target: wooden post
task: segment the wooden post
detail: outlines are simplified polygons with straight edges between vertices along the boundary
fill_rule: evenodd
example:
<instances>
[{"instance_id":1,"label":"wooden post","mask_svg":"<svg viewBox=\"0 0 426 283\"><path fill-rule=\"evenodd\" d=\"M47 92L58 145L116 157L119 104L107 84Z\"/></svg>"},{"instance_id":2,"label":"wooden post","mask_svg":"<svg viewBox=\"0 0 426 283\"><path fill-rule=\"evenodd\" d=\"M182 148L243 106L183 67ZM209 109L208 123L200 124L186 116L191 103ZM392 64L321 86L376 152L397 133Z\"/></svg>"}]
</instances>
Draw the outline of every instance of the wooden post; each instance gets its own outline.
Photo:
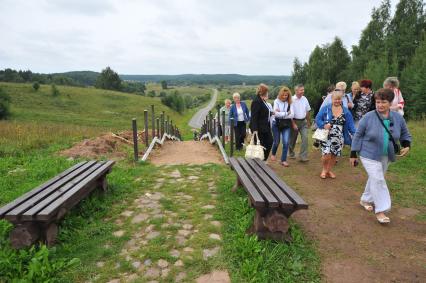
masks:
<instances>
[{"instance_id":1,"label":"wooden post","mask_svg":"<svg viewBox=\"0 0 426 283\"><path fill-rule=\"evenodd\" d=\"M161 126L161 137L159 138L162 138L164 134L164 130L165 116L165 112L163 111L160 118L161 122L160 120Z\"/></svg>"},{"instance_id":2,"label":"wooden post","mask_svg":"<svg viewBox=\"0 0 426 283\"><path fill-rule=\"evenodd\" d=\"M220 105L217 105L217 130L218 130L220 126L221 126L221 120ZM217 132L217 136L220 137L220 133L221 134L223 134L223 130L222 129L222 133L221 133L218 131Z\"/></svg>"},{"instance_id":3,"label":"wooden post","mask_svg":"<svg viewBox=\"0 0 426 283\"><path fill-rule=\"evenodd\" d=\"M225 148L225 127L226 123L225 118L225 111L226 110L222 111L221 116L222 114L222 143Z\"/></svg>"},{"instance_id":4,"label":"wooden post","mask_svg":"<svg viewBox=\"0 0 426 283\"><path fill-rule=\"evenodd\" d=\"M144 118L145 130L144 134L145 132L145 144L147 148L149 146L148 135L148 110L144 110Z\"/></svg>"},{"instance_id":5,"label":"wooden post","mask_svg":"<svg viewBox=\"0 0 426 283\"><path fill-rule=\"evenodd\" d=\"M213 112L209 111L210 128L210 134L213 135L213 118L212 113Z\"/></svg>"},{"instance_id":6,"label":"wooden post","mask_svg":"<svg viewBox=\"0 0 426 283\"><path fill-rule=\"evenodd\" d=\"M234 119L232 116L230 119L230 157L234 156L233 155L234 145Z\"/></svg>"},{"instance_id":7,"label":"wooden post","mask_svg":"<svg viewBox=\"0 0 426 283\"><path fill-rule=\"evenodd\" d=\"M173 134L173 122L171 119L169 126L169 131L172 136Z\"/></svg>"},{"instance_id":8,"label":"wooden post","mask_svg":"<svg viewBox=\"0 0 426 283\"><path fill-rule=\"evenodd\" d=\"M216 122L216 118L214 118L213 121L213 137L216 136L217 136L217 129Z\"/></svg>"},{"instance_id":9,"label":"wooden post","mask_svg":"<svg viewBox=\"0 0 426 283\"><path fill-rule=\"evenodd\" d=\"M151 116L152 124L151 122L152 126L152 138L156 137L155 136L155 118L154 105L151 105L152 114Z\"/></svg>"},{"instance_id":10,"label":"wooden post","mask_svg":"<svg viewBox=\"0 0 426 283\"><path fill-rule=\"evenodd\" d=\"M137 125L136 118L133 118L132 121L133 138L134 152L134 160L137 161L138 161L138 144L137 129Z\"/></svg>"},{"instance_id":11,"label":"wooden post","mask_svg":"<svg viewBox=\"0 0 426 283\"><path fill-rule=\"evenodd\" d=\"M158 118L156 118L156 122L157 128L156 126L157 130L156 135L159 139L161 139L160 134L160 119Z\"/></svg>"}]
</instances>

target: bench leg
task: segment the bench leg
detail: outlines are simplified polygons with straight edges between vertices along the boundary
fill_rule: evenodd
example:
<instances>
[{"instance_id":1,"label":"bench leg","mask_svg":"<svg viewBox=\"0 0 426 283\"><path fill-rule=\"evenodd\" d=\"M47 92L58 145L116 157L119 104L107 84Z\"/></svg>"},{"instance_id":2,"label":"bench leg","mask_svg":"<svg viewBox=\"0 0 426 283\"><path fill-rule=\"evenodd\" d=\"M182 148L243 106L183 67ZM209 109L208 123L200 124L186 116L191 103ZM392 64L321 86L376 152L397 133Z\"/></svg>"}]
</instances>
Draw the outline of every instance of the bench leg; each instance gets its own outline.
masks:
<instances>
[{"instance_id":1,"label":"bench leg","mask_svg":"<svg viewBox=\"0 0 426 283\"><path fill-rule=\"evenodd\" d=\"M232 192L236 192L238 188L238 187L242 185L239 178L238 179L238 175L236 178L236 182L232 188L231 190Z\"/></svg>"},{"instance_id":2,"label":"bench leg","mask_svg":"<svg viewBox=\"0 0 426 283\"><path fill-rule=\"evenodd\" d=\"M28 247L35 243L40 237L40 227L35 223L23 223L21 224L16 224L14 228L11 232L10 235L11 246L17 249L25 247Z\"/></svg>"},{"instance_id":3,"label":"bench leg","mask_svg":"<svg viewBox=\"0 0 426 283\"><path fill-rule=\"evenodd\" d=\"M292 239L288 233L289 225L287 217L281 212L276 209L265 211L256 210L253 226L248 230L248 234L256 234L259 239L270 239L278 241L289 241Z\"/></svg>"},{"instance_id":4,"label":"bench leg","mask_svg":"<svg viewBox=\"0 0 426 283\"><path fill-rule=\"evenodd\" d=\"M56 239L58 234L58 225L55 223L50 223L46 228L44 235L44 237L45 241L48 247L52 246L56 243Z\"/></svg>"},{"instance_id":5,"label":"bench leg","mask_svg":"<svg viewBox=\"0 0 426 283\"><path fill-rule=\"evenodd\" d=\"M98 181L98 185L100 189L104 192L106 192L108 187L107 179L106 176L101 177Z\"/></svg>"}]
</instances>

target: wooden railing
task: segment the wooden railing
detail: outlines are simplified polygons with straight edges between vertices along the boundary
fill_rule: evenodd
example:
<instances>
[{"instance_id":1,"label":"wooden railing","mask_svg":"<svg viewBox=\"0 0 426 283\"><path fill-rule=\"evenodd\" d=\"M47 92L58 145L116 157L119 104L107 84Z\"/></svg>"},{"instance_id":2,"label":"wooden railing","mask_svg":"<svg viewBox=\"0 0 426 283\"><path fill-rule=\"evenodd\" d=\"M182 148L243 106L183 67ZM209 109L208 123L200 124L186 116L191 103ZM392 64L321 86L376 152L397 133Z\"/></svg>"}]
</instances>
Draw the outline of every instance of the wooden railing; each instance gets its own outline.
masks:
<instances>
[{"instance_id":1,"label":"wooden railing","mask_svg":"<svg viewBox=\"0 0 426 283\"><path fill-rule=\"evenodd\" d=\"M179 130L176 125L173 125L173 121L170 119L169 115L166 115L164 110L157 118L155 115L155 109L154 105L151 105L151 135L152 139L149 143L149 115L148 110L144 109L144 139L145 145L147 149L143 157L142 156L142 161L146 161L146 160L156 144L162 145L166 139L171 140L177 141L181 141L181 135ZM134 147L134 160L139 161L138 148L137 122L135 117L132 120L133 141Z\"/></svg>"}]
</instances>

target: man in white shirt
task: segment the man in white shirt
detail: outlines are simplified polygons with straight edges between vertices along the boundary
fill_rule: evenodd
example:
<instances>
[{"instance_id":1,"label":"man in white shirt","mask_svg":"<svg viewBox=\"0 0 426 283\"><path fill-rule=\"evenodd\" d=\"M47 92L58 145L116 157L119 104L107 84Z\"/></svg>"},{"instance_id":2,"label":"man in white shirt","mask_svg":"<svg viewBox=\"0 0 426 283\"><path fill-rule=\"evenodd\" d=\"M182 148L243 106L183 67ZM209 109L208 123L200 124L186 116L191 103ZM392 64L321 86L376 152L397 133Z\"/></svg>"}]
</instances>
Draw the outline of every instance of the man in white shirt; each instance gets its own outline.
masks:
<instances>
[{"instance_id":1,"label":"man in white shirt","mask_svg":"<svg viewBox=\"0 0 426 283\"><path fill-rule=\"evenodd\" d=\"M294 159L296 157L294 151L297 138L299 132L302 140L299 156L301 162L305 162L309 161L308 156L308 129L311 125L309 112L311 108L307 99L304 95L304 88L303 84L298 84L295 88L295 94L292 100L292 104L294 111L294 116L292 124L292 129L290 134L289 151L289 157Z\"/></svg>"}]
</instances>

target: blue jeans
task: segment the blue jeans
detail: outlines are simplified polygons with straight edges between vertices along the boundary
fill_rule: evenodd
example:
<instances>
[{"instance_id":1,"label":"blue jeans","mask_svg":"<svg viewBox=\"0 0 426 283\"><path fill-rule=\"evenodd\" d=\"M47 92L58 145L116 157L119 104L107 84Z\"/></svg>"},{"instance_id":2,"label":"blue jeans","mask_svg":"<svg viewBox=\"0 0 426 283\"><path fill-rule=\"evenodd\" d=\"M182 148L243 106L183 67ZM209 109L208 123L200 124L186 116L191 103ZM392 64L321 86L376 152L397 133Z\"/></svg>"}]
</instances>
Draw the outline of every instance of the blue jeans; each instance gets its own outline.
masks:
<instances>
[{"instance_id":1,"label":"blue jeans","mask_svg":"<svg viewBox=\"0 0 426 283\"><path fill-rule=\"evenodd\" d=\"M290 127L286 128L281 131L279 131L277 126L275 122L273 122L272 127L273 136L274 140L272 150L272 155L274 155L275 157L280 141L281 138L282 140L282 147L281 162L282 162L286 161L289 145L290 131Z\"/></svg>"}]
</instances>

